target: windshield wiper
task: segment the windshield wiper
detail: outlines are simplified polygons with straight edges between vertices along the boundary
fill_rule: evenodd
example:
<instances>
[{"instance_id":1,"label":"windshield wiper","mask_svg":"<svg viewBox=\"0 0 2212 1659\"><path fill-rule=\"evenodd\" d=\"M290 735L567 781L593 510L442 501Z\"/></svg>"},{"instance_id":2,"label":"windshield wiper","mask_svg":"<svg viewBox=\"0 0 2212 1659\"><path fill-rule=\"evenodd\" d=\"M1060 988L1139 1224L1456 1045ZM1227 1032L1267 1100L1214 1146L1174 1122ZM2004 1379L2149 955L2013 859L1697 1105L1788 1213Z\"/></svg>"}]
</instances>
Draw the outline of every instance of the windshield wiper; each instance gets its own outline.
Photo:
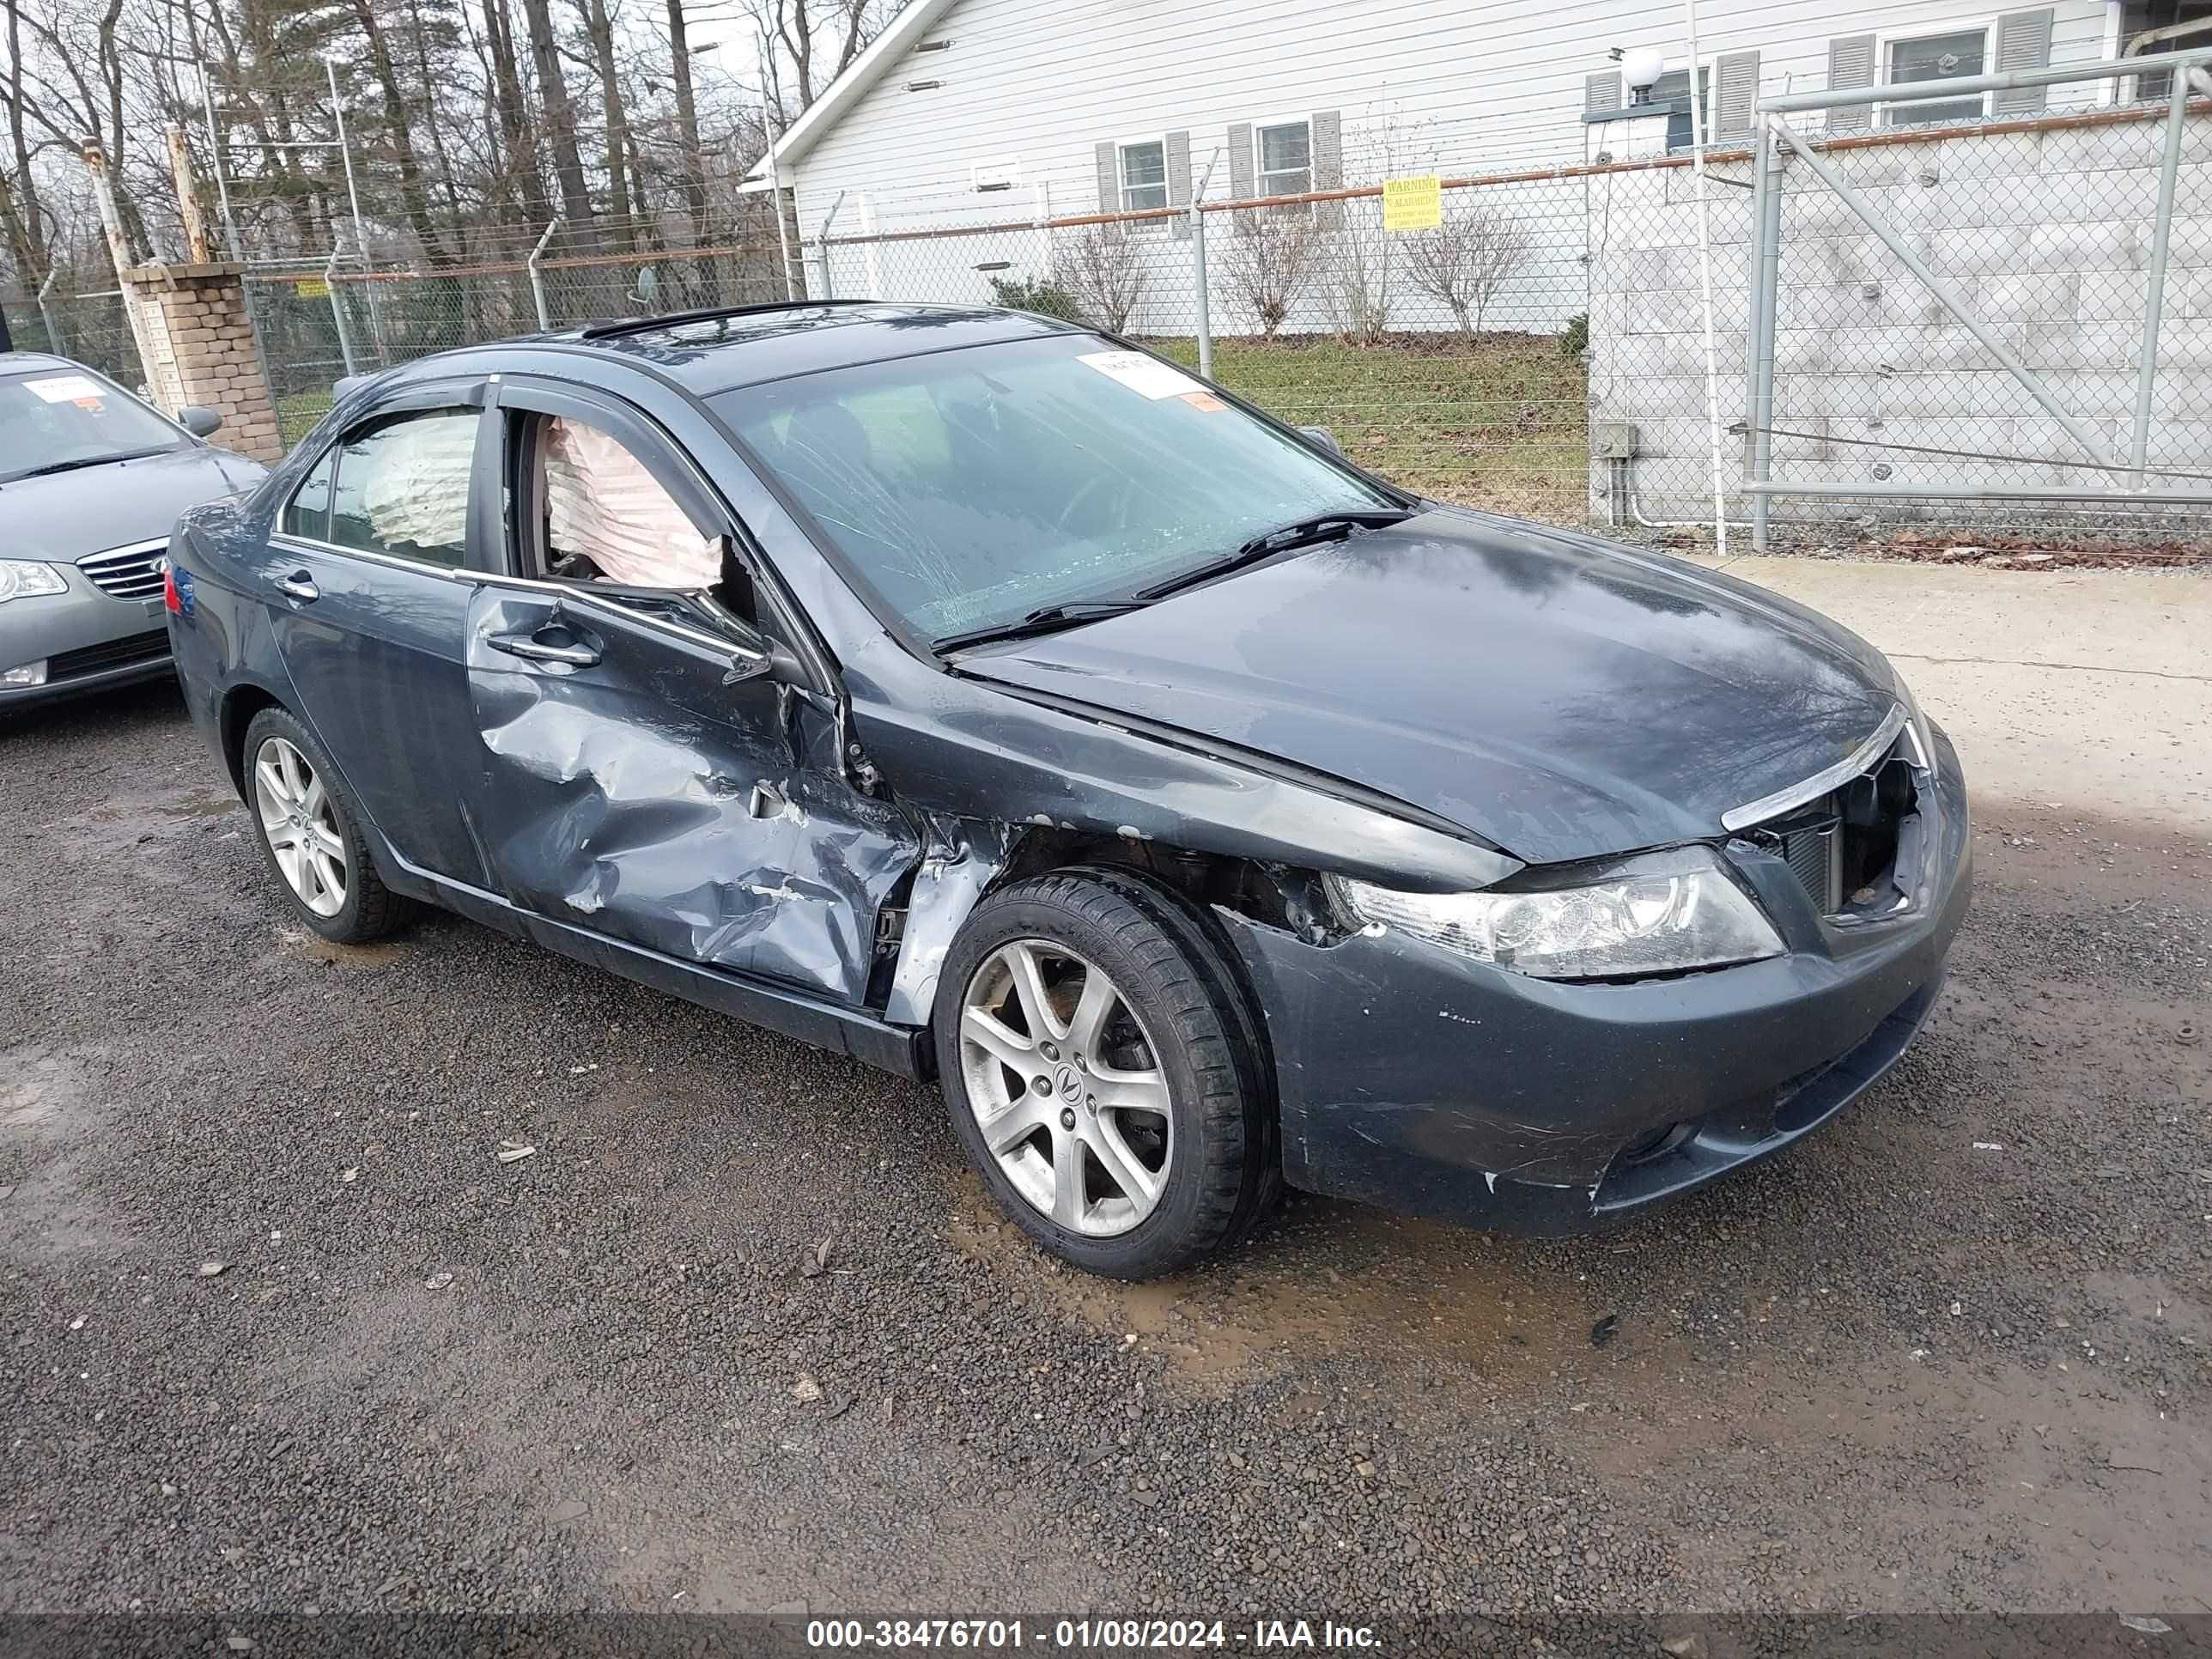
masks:
<instances>
[{"instance_id":1,"label":"windshield wiper","mask_svg":"<svg viewBox=\"0 0 2212 1659\"><path fill-rule=\"evenodd\" d=\"M80 469L141 459L167 452L165 447L125 452L93 457L71 459L51 463L8 475L3 482L12 482Z\"/></svg>"},{"instance_id":2,"label":"windshield wiper","mask_svg":"<svg viewBox=\"0 0 2212 1659\"><path fill-rule=\"evenodd\" d=\"M1132 598L1143 603L1154 600L1282 551L1349 535L1358 530L1387 527L1417 516L1415 510L1402 508L1358 508L1319 514L1277 527L1248 539L1234 551L1137 592Z\"/></svg>"},{"instance_id":3,"label":"windshield wiper","mask_svg":"<svg viewBox=\"0 0 2212 1659\"><path fill-rule=\"evenodd\" d=\"M933 651L939 655L972 647L1042 635L1138 609L1144 600L1140 598L1091 601L1074 601L1038 608L1013 621L945 636L933 641Z\"/></svg>"}]
</instances>

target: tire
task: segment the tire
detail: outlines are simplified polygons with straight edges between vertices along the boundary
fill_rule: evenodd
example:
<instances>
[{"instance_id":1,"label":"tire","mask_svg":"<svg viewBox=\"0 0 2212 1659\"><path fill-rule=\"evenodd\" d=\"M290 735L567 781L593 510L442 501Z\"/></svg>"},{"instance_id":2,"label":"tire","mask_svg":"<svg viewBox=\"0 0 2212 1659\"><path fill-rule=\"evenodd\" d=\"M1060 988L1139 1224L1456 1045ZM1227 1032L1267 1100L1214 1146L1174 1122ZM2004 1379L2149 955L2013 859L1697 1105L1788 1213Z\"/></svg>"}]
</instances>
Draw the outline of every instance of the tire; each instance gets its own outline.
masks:
<instances>
[{"instance_id":1,"label":"tire","mask_svg":"<svg viewBox=\"0 0 2212 1659\"><path fill-rule=\"evenodd\" d=\"M1173 1272L1240 1242L1267 1212L1280 1188L1279 1132L1258 1024L1224 950L1180 897L1149 879L1117 870L1060 870L1013 884L981 902L948 951L933 1023L941 1080L957 1136L998 1205L1030 1237L1069 1264L1108 1278L1139 1280ZM1103 975L1105 1016L1091 1015L1091 975ZM1046 1010L1042 1034L1027 1011L1040 997Z\"/></svg>"},{"instance_id":2,"label":"tire","mask_svg":"<svg viewBox=\"0 0 2212 1659\"><path fill-rule=\"evenodd\" d=\"M297 718L274 705L255 714L241 740L241 769L246 799L268 868L293 917L301 926L332 944L364 945L388 933L404 918L405 902L386 888L374 867L361 828L363 816L325 752ZM280 842L301 856L312 873L304 878L317 899L312 902L280 852ZM341 899L333 905L330 872L336 870ZM324 854L319 858L301 850L311 846Z\"/></svg>"}]
</instances>

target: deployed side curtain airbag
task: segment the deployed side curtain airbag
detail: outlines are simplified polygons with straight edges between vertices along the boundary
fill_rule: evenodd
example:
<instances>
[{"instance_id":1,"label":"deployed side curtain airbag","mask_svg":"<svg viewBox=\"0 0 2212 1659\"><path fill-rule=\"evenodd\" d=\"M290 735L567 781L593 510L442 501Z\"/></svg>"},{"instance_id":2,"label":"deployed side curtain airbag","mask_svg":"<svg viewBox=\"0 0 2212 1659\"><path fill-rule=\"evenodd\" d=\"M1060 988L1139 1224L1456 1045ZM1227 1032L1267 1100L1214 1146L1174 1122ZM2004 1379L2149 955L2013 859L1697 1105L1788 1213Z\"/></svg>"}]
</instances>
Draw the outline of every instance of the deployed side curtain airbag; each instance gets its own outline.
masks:
<instances>
[{"instance_id":1,"label":"deployed side curtain airbag","mask_svg":"<svg viewBox=\"0 0 2212 1659\"><path fill-rule=\"evenodd\" d=\"M585 555L609 581L638 586L691 591L712 587L722 574L720 543L702 537L689 518L633 454L610 434L586 424L556 417L547 422L542 446L551 545L560 555Z\"/></svg>"},{"instance_id":2,"label":"deployed side curtain airbag","mask_svg":"<svg viewBox=\"0 0 2212 1659\"><path fill-rule=\"evenodd\" d=\"M409 420L384 429L363 488L362 503L376 544L385 549L459 549L463 546L477 425L473 411Z\"/></svg>"}]
</instances>

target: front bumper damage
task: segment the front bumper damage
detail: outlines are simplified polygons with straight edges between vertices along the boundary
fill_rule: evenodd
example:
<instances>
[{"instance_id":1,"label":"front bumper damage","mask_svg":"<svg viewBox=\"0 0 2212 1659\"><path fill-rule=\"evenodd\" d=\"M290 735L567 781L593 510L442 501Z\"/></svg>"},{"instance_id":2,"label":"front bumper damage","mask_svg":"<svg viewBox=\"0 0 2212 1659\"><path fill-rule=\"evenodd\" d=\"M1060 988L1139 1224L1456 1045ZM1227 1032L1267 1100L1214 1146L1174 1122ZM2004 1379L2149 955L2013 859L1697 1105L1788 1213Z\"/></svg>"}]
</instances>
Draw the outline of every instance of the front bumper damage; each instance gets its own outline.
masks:
<instances>
[{"instance_id":1,"label":"front bumper damage","mask_svg":"<svg viewBox=\"0 0 2212 1659\"><path fill-rule=\"evenodd\" d=\"M1900 1057L1934 1003L1971 888L1967 807L1956 753L1942 736L1918 797L1911 911L1869 921L1825 918L1777 854L1738 839L1725 854L1770 911L1789 948L1785 956L1729 968L1631 983L1552 982L1489 967L1404 933L1370 929L1322 945L1226 910L1218 911L1266 1010L1280 1101L1285 1178L1309 1190L1460 1223L1553 1235L1593 1231L1789 1146L1849 1105Z\"/></svg>"}]
</instances>

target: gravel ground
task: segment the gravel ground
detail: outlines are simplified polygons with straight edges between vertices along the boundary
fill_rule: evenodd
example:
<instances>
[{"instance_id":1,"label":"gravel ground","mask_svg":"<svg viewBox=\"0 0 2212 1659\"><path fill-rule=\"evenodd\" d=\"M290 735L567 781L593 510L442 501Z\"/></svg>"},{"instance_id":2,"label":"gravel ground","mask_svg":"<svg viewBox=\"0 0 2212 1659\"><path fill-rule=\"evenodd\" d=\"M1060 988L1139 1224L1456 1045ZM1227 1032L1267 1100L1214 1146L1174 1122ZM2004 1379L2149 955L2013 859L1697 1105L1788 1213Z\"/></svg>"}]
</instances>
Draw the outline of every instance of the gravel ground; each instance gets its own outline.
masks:
<instances>
[{"instance_id":1,"label":"gravel ground","mask_svg":"<svg viewBox=\"0 0 2212 1659\"><path fill-rule=\"evenodd\" d=\"M1453 1231L1305 1198L1238 1257L1171 1283L1129 1290L1056 1271L994 1217L957 1158L938 1097L434 915L374 951L337 951L285 929L240 808L166 689L0 724L0 1323L9 1354L0 1389L0 1611L763 1609L1261 1613L1846 1609L2211 1610L2212 1445L2203 1424L2212 1336L2211 848L2154 831L1983 804L1978 903L1931 1028L1886 1084L1808 1145L1615 1238L1540 1244Z\"/></svg>"}]
</instances>

